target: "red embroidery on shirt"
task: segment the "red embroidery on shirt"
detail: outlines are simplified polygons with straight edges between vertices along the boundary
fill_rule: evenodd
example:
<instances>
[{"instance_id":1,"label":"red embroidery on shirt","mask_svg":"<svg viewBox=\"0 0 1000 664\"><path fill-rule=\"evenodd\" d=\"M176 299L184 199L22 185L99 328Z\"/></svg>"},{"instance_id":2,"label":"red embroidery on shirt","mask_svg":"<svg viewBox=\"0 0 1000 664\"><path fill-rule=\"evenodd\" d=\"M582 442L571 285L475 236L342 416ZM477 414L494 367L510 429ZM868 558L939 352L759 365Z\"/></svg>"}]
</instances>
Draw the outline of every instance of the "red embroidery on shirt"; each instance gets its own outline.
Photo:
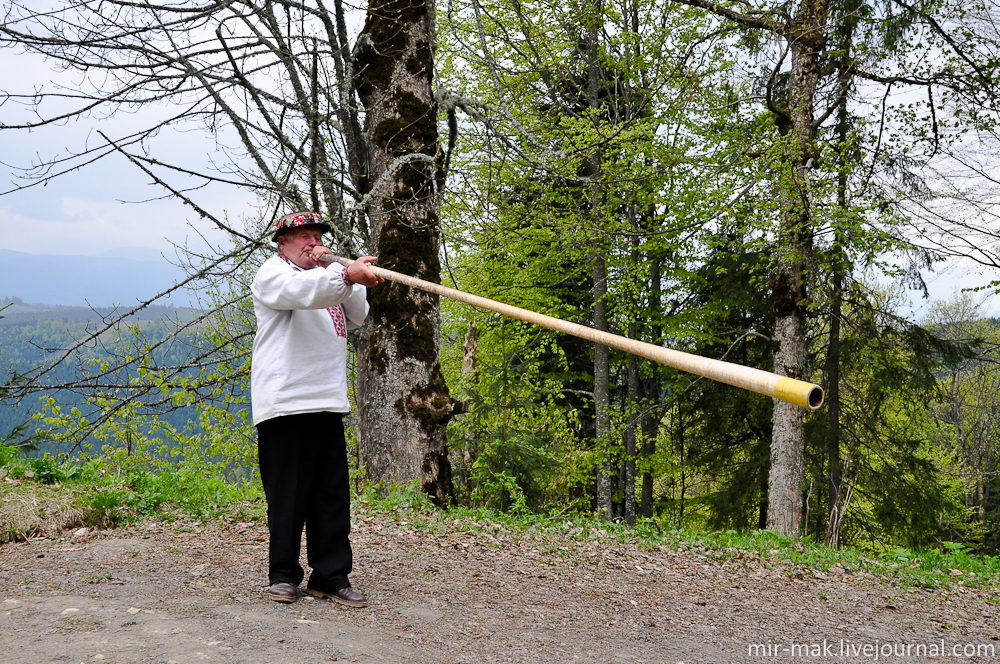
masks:
<instances>
[{"instance_id":1,"label":"red embroidery on shirt","mask_svg":"<svg viewBox=\"0 0 1000 664\"><path fill-rule=\"evenodd\" d=\"M340 305L336 305L327 309L332 319L337 335L341 337L347 337L347 333L346 324L342 308Z\"/></svg>"}]
</instances>

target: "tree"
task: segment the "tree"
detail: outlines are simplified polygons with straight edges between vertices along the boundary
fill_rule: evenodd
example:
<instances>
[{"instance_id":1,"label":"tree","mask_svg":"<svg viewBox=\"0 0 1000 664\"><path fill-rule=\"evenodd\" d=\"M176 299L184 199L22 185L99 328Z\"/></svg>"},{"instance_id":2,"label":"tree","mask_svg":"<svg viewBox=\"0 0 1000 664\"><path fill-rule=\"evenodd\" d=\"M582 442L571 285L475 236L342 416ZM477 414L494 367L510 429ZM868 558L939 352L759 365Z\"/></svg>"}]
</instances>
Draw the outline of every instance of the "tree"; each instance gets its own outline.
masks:
<instances>
[{"instance_id":1,"label":"tree","mask_svg":"<svg viewBox=\"0 0 1000 664\"><path fill-rule=\"evenodd\" d=\"M123 1L66 0L44 10L13 1L3 3L0 46L43 55L56 66L83 74L77 89L47 86L28 93L9 92L2 131L8 136L74 120L109 119L127 111L149 120L142 128L117 134L100 132L101 141L26 168L24 187L45 185L67 172L123 156L158 185L229 235L233 246L185 256L192 277L176 286L220 284L224 308L245 294L224 287L234 270L255 263L268 238L267 222L281 212L308 209L324 212L333 224L336 251L350 255L381 250L389 267L412 268L424 278L437 278L437 198L445 181L438 160L436 112L430 93L434 42L432 14L424 3L374 2L356 49L348 42L348 16L339 0L330 9L324 0L192 0L163 6ZM437 368L437 299L391 286L373 298L373 315L362 339L361 434L373 481L405 482L420 476L436 500L445 500L450 490L441 429L454 408ZM227 148L224 164L168 163L156 157L162 136L193 125ZM239 187L260 198L260 212L247 231L197 202L197 190L210 184ZM219 339L224 355L239 355L241 376L249 370L245 328L233 339ZM21 396L51 387L52 364L14 391ZM69 348L57 364L116 324L117 318ZM154 387L132 385L124 400L138 399ZM99 377L81 381L79 388L101 390ZM390 465L380 462L387 456L407 457L408 462ZM15 114L15 103L27 112Z\"/></svg>"},{"instance_id":2,"label":"tree","mask_svg":"<svg viewBox=\"0 0 1000 664\"><path fill-rule=\"evenodd\" d=\"M731 176L698 152L697 135L718 115L698 107L725 103L732 89L717 94L708 83L715 72L713 42L691 36L701 23L687 11L665 12L660 2L635 1L622 6L570 3L553 12L546 3L504 3L487 9L475 0L451 6L443 31L452 85L481 102L480 123L465 127L456 151L456 178L467 183L454 189L449 207L459 217L449 229L456 279L468 289L636 337L662 344L667 315L679 309L667 297L680 292L690 255L680 249L712 215L713 199ZM563 373L562 406L578 415L579 441L591 466L593 506L602 516L635 521L636 449L653 450L638 437L655 438L662 406L659 385L653 371L597 345L593 350L541 333L530 343L552 347L551 356L538 358L552 374ZM643 480L646 513L652 512L652 477ZM486 338L496 328L477 316L476 326ZM673 326L679 339L691 333L686 321Z\"/></svg>"},{"instance_id":3,"label":"tree","mask_svg":"<svg viewBox=\"0 0 1000 664\"><path fill-rule=\"evenodd\" d=\"M958 458L957 470L963 485L965 518L968 523L966 537L986 552L996 551L998 543L998 516L996 508L996 477L1000 467L1000 405L997 398L1000 386L1000 372L997 368L1000 357L1000 332L995 322L984 318L979 307L966 292L948 301L935 303L928 315L927 322L943 338L957 342L976 343L976 353L960 358L951 358L945 365L947 374L942 378L943 399L932 412L938 422L942 446Z\"/></svg>"},{"instance_id":4,"label":"tree","mask_svg":"<svg viewBox=\"0 0 1000 664\"><path fill-rule=\"evenodd\" d=\"M836 419L815 412L807 420L806 475L810 484L818 488L830 480L832 436L836 428L837 462L835 468L840 474L836 492L814 491L803 532L821 534L828 545L846 544L866 548L884 548L891 545L924 547L943 534L940 524L948 508L943 471L933 452L934 438L930 407L939 397L938 375L943 361L954 361L968 352L963 346L939 339L932 332L895 314L902 287L885 288L861 279L845 279L837 316L842 326L835 346L829 329L834 317L823 316L810 344L818 362L829 366L831 350L838 353L839 415Z\"/></svg>"},{"instance_id":5,"label":"tree","mask_svg":"<svg viewBox=\"0 0 1000 664\"><path fill-rule=\"evenodd\" d=\"M437 106L432 85L435 41L433 8L423 0L372 0L356 52L358 71L355 85L364 104L368 159L361 189L372 196L371 241L385 266L428 281L440 282L439 245L439 201L445 182L443 156L438 150ZM360 345L359 407L361 444L367 469L373 480L421 478L423 489L440 505L451 501L453 489L444 429L456 410L439 364L440 325L438 297L392 282L372 293L372 314L365 324Z\"/></svg>"},{"instance_id":6,"label":"tree","mask_svg":"<svg viewBox=\"0 0 1000 664\"><path fill-rule=\"evenodd\" d=\"M960 30L961 6L944 3L918 8L899 0L883 5L804 1L788 5L765 5L749 10L710 0L676 0L682 4L707 10L723 24L737 28L756 53L770 55L769 73L761 76L763 102L776 134L766 157L774 174L771 182L777 198L775 229L775 275L770 298L775 311L774 372L803 379L810 370L807 351L807 325L814 296L809 285L816 272L816 237L823 227L832 191L830 174L836 177L839 168L826 168L821 129L833 117L858 80L885 86L886 92L894 85L918 86L929 91L946 90L965 100L981 91L992 95L991 71L998 63L967 50L968 40ZM805 430L803 410L775 401L770 471L768 528L789 535L801 534ZM914 179L915 158L906 147L887 159L879 154L884 122L881 126L867 179L879 168L884 175L896 170L903 184ZM870 254L873 246L884 245L884 233L880 230L860 236L841 235L843 251ZM923 117L918 111L905 118L914 125L907 131L911 141L929 138L930 132L921 134L919 129L938 127L932 101ZM912 54L918 38L925 53L939 55L921 60ZM877 215L862 215L870 230L879 226ZM861 188L872 196L868 181ZM845 30L845 24L861 26ZM881 202L891 206L892 198Z\"/></svg>"}]
</instances>

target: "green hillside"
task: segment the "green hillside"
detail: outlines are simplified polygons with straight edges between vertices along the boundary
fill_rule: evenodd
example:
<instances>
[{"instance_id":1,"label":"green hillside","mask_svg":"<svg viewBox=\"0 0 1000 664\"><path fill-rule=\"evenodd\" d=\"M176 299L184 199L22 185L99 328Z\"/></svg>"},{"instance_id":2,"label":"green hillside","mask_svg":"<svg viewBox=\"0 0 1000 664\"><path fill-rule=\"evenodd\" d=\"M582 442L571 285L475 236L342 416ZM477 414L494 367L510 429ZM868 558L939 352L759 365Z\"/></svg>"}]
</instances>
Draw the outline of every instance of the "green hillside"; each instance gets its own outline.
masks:
<instances>
[{"instance_id":1,"label":"green hillside","mask_svg":"<svg viewBox=\"0 0 1000 664\"><path fill-rule=\"evenodd\" d=\"M108 307L90 308L26 303L17 298L0 299L0 382L5 382L16 376L36 376L39 371L50 368L75 344L90 337L125 312L118 308ZM127 347L138 343L159 346L152 355L159 366L181 364L197 340L197 326L177 333L178 326L195 320L202 313L196 309L164 306L151 306L124 318L120 323L76 350L73 355L51 369L44 379L45 385L63 385L100 370L102 364ZM29 421L28 434L37 426L30 422L32 414L39 410L39 399L49 395L62 407L79 407L85 414L90 407L69 389L55 389L38 398L0 405L0 440L9 436L16 427ZM193 407L182 407L164 416L164 420L176 426L182 426L197 416ZM39 451L50 451L43 443Z\"/></svg>"}]
</instances>

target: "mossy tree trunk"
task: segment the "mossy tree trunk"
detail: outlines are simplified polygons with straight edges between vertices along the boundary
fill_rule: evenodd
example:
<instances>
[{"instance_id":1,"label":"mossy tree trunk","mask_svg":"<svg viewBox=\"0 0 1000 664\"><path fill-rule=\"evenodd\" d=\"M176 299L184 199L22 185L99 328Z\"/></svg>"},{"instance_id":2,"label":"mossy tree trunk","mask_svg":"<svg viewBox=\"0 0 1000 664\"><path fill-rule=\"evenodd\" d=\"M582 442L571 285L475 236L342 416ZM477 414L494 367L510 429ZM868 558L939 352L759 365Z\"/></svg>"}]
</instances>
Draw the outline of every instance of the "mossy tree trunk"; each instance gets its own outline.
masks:
<instances>
[{"instance_id":1,"label":"mossy tree trunk","mask_svg":"<svg viewBox=\"0 0 1000 664\"><path fill-rule=\"evenodd\" d=\"M439 192L444 183L438 155L437 107L432 90L434 35L434 9L420 0L371 0L365 26L354 49L358 70L355 85L365 110L364 134L369 158L363 186L370 195L368 210L372 245L377 253L380 266L434 282L440 282L439 245ZM389 281L369 291L371 313L362 331L358 352L358 404L360 457L371 481L382 485L404 483L419 478L424 491L439 505L450 502L453 490L444 430L455 409L439 364L440 316L438 297Z\"/></svg>"}]
</instances>

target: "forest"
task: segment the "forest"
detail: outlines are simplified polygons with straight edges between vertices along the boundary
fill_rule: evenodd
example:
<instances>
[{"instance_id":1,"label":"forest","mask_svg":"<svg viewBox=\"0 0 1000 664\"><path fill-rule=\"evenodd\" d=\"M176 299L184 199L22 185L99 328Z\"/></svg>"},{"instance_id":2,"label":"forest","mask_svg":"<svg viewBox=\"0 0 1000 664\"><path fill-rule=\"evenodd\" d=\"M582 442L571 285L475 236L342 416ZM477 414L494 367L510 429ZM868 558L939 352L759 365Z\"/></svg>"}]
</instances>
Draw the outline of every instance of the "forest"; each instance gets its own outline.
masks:
<instances>
[{"instance_id":1,"label":"forest","mask_svg":"<svg viewBox=\"0 0 1000 664\"><path fill-rule=\"evenodd\" d=\"M153 469L182 462L255 469L256 432L248 420L247 395L254 320L248 284L271 251L268 229L277 215L296 210L319 210L334 224L330 247L345 256L378 255L383 267L634 339L817 383L825 390L825 405L814 412L397 285L370 290L371 315L351 341L353 475L358 489L416 483L438 506L473 505L504 511L591 515L627 524L707 531L766 531L867 551L959 545L982 554L1000 554L1000 323L976 291L933 302L917 321L899 313L926 294L924 274L959 261L1000 277L997 160L998 10L991 2L830 0L797 3L634 0L584 3L376 0L358 10L316 1L183 2L167 6L77 0L46 14L6 2L0 47L23 49L88 74L70 100L43 89L7 95L32 114L8 113L0 129L14 135L102 109L109 115L167 103L174 114L116 134L111 121L85 150L25 169L23 186L57 181L59 173L116 157L229 234L229 243L187 257L188 277L174 288L196 290L203 306L174 323L126 324L133 311L110 313L87 324L0 323L0 357L11 372L0 389L5 421L46 395L32 427L4 443L84 455L114 466ZM156 138L176 126L234 145L224 169L158 160ZM258 215L237 222L198 201L198 183L238 185L258 198ZM415 463L380 466L386 450L418 455ZM381 389L400 380L411 388L404 396ZM410 435L422 441L417 453L402 448ZM26 339L51 350L28 356Z\"/></svg>"},{"instance_id":2,"label":"forest","mask_svg":"<svg viewBox=\"0 0 1000 664\"><path fill-rule=\"evenodd\" d=\"M160 364L175 365L185 362L190 347L199 343L198 334L176 335L178 322L195 318L198 312L154 304L122 320L119 326L75 353L74 361L57 367L54 372L58 384L63 387L17 403L6 403L0 411L0 441L12 443L27 439L35 453L73 453L43 438L32 438L40 424L33 416L51 397L53 404L67 407L84 406L81 411L93 415L86 402L73 392L73 380L94 372L110 355L108 348L126 347L140 337L149 345L158 347L155 357ZM11 384L52 362L62 351L88 335L88 331L103 318L116 318L117 310L113 307L90 308L26 303L16 297L0 301L0 380ZM198 416L193 408L185 407L164 409L163 419L171 424L182 428Z\"/></svg>"}]
</instances>

